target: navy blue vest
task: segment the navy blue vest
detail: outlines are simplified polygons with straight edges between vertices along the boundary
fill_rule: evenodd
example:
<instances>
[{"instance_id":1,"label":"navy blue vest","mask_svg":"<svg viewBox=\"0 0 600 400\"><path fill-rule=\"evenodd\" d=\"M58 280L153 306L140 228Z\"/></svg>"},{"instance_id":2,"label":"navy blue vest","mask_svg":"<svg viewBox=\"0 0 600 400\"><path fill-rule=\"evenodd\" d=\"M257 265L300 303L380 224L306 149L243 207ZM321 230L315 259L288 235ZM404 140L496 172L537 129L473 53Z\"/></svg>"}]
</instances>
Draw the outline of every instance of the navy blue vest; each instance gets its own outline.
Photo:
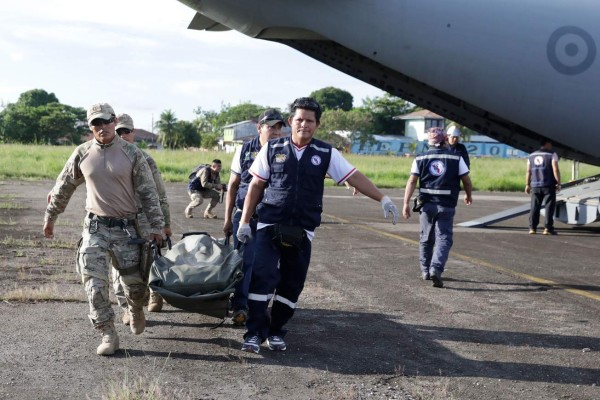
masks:
<instances>
[{"instance_id":1,"label":"navy blue vest","mask_svg":"<svg viewBox=\"0 0 600 400\"><path fill-rule=\"evenodd\" d=\"M249 169L261 148L259 137L258 136L251 141L243 144L240 155L241 179L236 197L235 204L236 208L240 210L243 209L244 201L248 191L249 185L253 177L249 172Z\"/></svg>"},{"instance_id":2,"label":"navy blue vest","mask_svg":"<svg viewBox=\"0 0 600 400\"><path fill-rule=\"evenodd\" d=\"M263 223L301 226L307 230L312 231L320 225L322 209L324 186L324 181L331 159L332 146L314 138L304 151L300 161L296 157L290 136L269 141L268 146L268 160L270 167L270 178L262 200L257 209L259 222Z\"/></svg>"},{"instance_id":3,"label":"navy blue vest","mask_svg":"<svg viewBox=\"0 0 600 400\"><path fill-rule=\"evenodd\" d=\"M545 187L553 187L557 183L554 177L552 165L553 152L542 148L529 155L529 160L531 172L531 180L530 185L532 188Z\"/></svg>"},{"instance_id":4,"label":"navy blue vest","mask_svg":"<svg viewBox=\"0 0 600 400\"><path fill-rule=\"evenodd\" d=\"M419 190L424 202L429 202L438 204L449 207L456 207L460 188L459 165L460 159L460 155L454 153L446 148L430 148L427 152L416 157L416 161L419 174Z\"/></svg>"}]
</instances>

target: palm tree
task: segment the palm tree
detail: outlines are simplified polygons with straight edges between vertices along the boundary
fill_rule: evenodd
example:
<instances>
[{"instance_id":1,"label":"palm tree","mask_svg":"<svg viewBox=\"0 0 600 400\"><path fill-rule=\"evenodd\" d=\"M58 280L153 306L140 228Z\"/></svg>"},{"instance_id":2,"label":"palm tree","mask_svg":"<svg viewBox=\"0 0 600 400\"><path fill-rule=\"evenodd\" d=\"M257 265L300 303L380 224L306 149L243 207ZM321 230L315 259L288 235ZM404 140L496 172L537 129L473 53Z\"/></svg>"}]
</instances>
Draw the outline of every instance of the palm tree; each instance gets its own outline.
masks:
<instances>
[{"instance_id":1,"label":"palm tree","mask_svg":"<svg viewBox=\"0 0 600 400\"><path fill-rule=\"evenodd\" d=\"M155 127L159 133L159 142L166 148L172 149L178 147L178 141L176 129L177 119L173 111L169 109L162 112L159 120L155 123Z\"/></svg>"}]
</instances>

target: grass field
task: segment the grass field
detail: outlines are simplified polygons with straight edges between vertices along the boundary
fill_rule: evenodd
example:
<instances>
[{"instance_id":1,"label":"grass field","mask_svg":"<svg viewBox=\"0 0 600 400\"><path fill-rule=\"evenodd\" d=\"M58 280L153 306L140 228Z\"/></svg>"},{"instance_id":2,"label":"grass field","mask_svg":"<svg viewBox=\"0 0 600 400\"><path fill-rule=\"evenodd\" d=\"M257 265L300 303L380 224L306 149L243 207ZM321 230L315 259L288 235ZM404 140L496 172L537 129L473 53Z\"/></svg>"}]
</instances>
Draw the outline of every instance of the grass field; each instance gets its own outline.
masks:
<instances>
[{"instance_id":1,"label":"grass field","mask_svg":"<svg viewBox=\"0 0 600 400\"><path fill-rule=\"evenodd\" d=\"M55 179L75 147L58 146L24 145L0 144L0 179L34 180L47 179ZM526 163L525 159L508 159L480 158L471 160L471 177L475 190L494 191L521 191L524 187L524 178ZM222 181L227 182L230 173L229 168L233 154L220 152L183 150L148 150L157 163L166 182L186 182L191 169L199 163L209 163L217 157L223 161ZM404 188L413 158L389 156L369 156L345 154L346 158L378 186L384 188ZM560 160L560 166L563 183L571 180L571 160ZM600 167L580 164L580 178L600 174ZM327 179L328 186L334 184Z\"/></svg>"}]
</instances>

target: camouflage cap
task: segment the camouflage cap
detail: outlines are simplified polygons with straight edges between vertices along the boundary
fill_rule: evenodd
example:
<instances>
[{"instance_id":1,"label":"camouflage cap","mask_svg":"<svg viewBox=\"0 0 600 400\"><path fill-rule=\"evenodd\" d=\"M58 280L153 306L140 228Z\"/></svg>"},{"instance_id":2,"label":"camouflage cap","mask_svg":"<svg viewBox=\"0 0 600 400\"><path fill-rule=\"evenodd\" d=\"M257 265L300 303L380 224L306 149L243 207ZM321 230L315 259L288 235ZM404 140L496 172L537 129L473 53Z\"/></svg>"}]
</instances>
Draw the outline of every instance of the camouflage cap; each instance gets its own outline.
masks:
<instances>
[{"instance_id":1,"label":"camouflage cap","mask_svg":"<svg viewBox=\"0 0 600 400\"><path fill-rule=\"evenodd\" d=\"M428 137L428 145L431 146L439 146L444 143L445 139L445 136L443 128L439 127L432 127L427 130Z\"/></svg>"},{"instance_id":2,"label":"camouflage cap","mask_svg":"<svg viewBox=\"0 0 600 400\"><path fill-rule=\"evenodd\" d=\"M272 126L278 123L282 123L284 127L286 125L283 118L280 112L274 109L267 109L260 114L258 118L258 124L262 125L263 124L267 124L268 126Z\"/></svg>"},{"instance_id":3,"label":"camouflage cap","mask_svg":"<svg viewBox=\"0 0 600 400\"><path fill-rule=\"evenodd\" d=\"M108 120L113 117L115 117L115 113L113 109L109 104L105 103L97 103L88 108L87 113L87 120L89 125L94 119L100 118Z\"/></svg>"},{"instance_id":4,"label":"camouflage cap","mask_svg":"<svg viewBox=\"0 0 600 400\"><path fill-rule=\"evenodd\" d=\"M134 126L133 119L127 114L123 113L118 115L118 122L115 129L117 130L121 128L126 128L133 131L134 130Z\"/></svg>"}]
</instances>

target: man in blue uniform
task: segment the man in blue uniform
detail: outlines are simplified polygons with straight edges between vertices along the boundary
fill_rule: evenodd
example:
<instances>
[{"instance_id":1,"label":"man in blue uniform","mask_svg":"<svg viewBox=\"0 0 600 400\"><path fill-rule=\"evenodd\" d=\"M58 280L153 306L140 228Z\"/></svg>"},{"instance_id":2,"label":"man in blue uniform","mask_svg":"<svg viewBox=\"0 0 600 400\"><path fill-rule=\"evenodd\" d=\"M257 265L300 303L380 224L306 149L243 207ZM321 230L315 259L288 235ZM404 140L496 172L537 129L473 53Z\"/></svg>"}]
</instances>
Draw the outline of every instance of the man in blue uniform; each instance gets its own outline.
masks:
<instances>
[{"instance_id":1,"label":"man in blue uniform","mask_svg":"<svg viewBox=\"0 0 600 400\"><path fill-rule=\"evenodd\" d=\"M392 213L392 223L396 223L399 217L399 211L388 196L384 196L372 182L355 168L332 146L313 137L320 124L321 106L312 98L298 98L290 106L291 113L288 122L292 130L292 136L269 141L261 150L249 170L253 178L250 183L237 233L238 239L243 242L253 239L255 256L261 254L254 259L248 299L249 313L242 351L258 353L262 342L266 340L269 350L280 351L286 350L284 326L293 315L306 278L311 255L311 242L316 228L320 225L323 201L324 179L327 174L339 184L346 181L366 196L380 202L386 216ZM253 238L250 221L256 210L258 214L257 230ZM268 303L272 298L273 302L270 316L268 312Z\"/></svg>"},{"instance_id":2,"label":"man in blue uniform","mask_svg":"<svg viewBox=\"0 0 600 400\"><path fill-rule=\"evenodd\" d=\"M285 124L282 115L276 109L267 109L259 115L257 126L258 136L237 149L231 164L231 172L226 200L225 213L225 218L223 230L227 237L238 230L245 199L252 176L249 169L262 147L271 139L280 137L282 128ZM244 325L247 319L248 313L247 300L252 268L252 263L254 256L253 247L251 242L244 247L243 254L244 261L242 271L245 277L237 284L232 300L233 315L232 320L235 325ZM254 216L250 221L250 225L253 236L256 231L257 220ZM237 248L238 244L237 236L234 236L234 247Z\"/></svg>"},{"instance_id":3,"label":"man in blue uniform","mask_svg":"<svg viewBox=\"0 0 600 400\"><path fill-rule=\"evenodd\" d=\"M461 180L465 191L464 201L467 205L471 204L472 185L468 174L469 170L461 156L450 151L445 144L445 137L443 129L439 127L433 127L428 130L428 138L429 150L425 153L416 157L411 168L411 175L408 180L405 190L403 216L408 220L411 211L410 200L418 181L419 185L419 196L422 206L420 213L420 264L423 280L432 280L434 287L443 287L442 275L453 243L453 222L460 189Z\"/></svg>"},{"instance_id":4,"label":"man in blue uniform","mask_svg":"<svg viewBox=\"0 0 600 400\"><path fill-rule=\"evenodd\" d=\"M448 146L449 150L463 157L463 159L470 170L470 160L467 148L464 144L460 143L461 132L459 128L454 125L450 125L446 131Z\"/></svg>"},{"instance_id":5,"label":"man in blue uniform","mask_svg":"<svg viewBox=\"0 0 600 400\"><path fill-rule=\"evenodd\" d=\"M545 204L545 226L544 235L555 235L554 224L554 215L556 203L556 194L560 189L561 178L558 163L558 155L552 151L552 141L545 139L541 143L541 148L530 155L527 162L526 183L525 192L531 195L531 205L529 219L529 234L536 234L540 214L541 206Z\"/></svg>"}]
</instances>

